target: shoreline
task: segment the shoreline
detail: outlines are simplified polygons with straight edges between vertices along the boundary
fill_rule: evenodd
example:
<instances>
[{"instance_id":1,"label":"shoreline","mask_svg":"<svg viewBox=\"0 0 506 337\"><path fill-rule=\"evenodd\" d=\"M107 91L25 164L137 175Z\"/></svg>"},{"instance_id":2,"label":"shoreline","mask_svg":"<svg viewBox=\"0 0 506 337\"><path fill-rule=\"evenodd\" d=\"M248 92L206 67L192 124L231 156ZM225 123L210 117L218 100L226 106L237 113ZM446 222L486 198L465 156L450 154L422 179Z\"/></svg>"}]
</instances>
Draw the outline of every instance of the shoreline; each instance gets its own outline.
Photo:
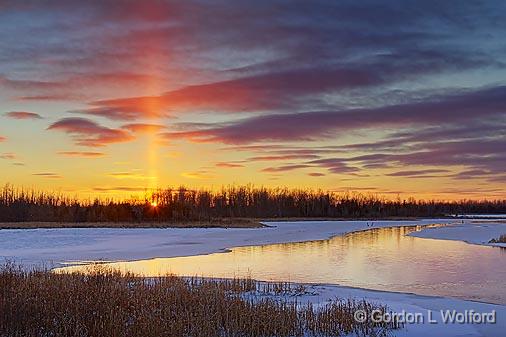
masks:
<instances>
[{"instance_id":1,"label":"shoreline","mask_svg":"<svg viewBox=\"0 0 506 337\"><path fill-rule=\"evenodd\" d=\"M187 249L184 256L201 255L221 252L238 247L311 241L327 240L335 236L344 235L354 232L379 228L418 225L425 225L429 226L416 234L429 231L432 237L420 237L430 239L451 240L448 236L444 238L439 237L442 229L451 231L462 226L473 226L473 223L455 224L455 219L426 219L415 221L374 221L372 226L368 226L366 221L336 221L330 222L322 221L302 223L298 222L288 223L281 221L264 223L270 227L256 228L231 228L226 230L222 228L111 228L102 230L95 228L66 228L63 232L73 232L77 235L94 232L99 236L105 232L115 235L119 233L132 232L125 238L117 238L127 244L136 234L143 235L150 233L155 234L137 242L149 242L154 247L170 247L169 252L143 258L122 258L123 261L142 260L154 258L158 255L165 257L174 257L182 255L170 253ZM363 299L387 305L395 312L405 311L419 313L426 316L429 311L437 314L440 310L478 310L482 312L497 311L498 319L497 324L424 324L409 324L403 329L395 332L396 336L420 337L429 334L434 337L439 336L499 336L506 328L506 305L433 295L420 295L408 292L396 292L339 285L314 283L300 283L290 282L294 284L303 284L309 289L308 293L296 297L297 301L309 302L315 305L325 305L329 299L337 297ZM28 231L14 229L7 232L43 234L61 232L56 229L44 229ZM94 248L100 253L112 241L104 240L102 245L91 244L90 250L81 251L81 253L92 252ZM159 239L165 235L174 235L166 240L159 240L153 243L150 239ZM428 225L446 222L447 226L433 228ZM222 241L214 242L220 236ZM60 253L66 254L65 248ZM116 246L113 250L120 248ZM461 241L465 240L452 238ZM59 249L53 252L58 253Z\"/></svg>"},{"instance_id":2,"label":"shoreline","mask_svg":"<svg viewBox=\"0 0 506 337\"><path fill-rule=\"evenodd\" d=\"M246 228L154 228L124 228L120 227L108 228L43 228L21 229L2 229L0 239L0 256L20 261L24 264L30 265L51 262L56 266L62 261L127 261L153 259L159 257L167 258L200 255L222 252L235 247L256 246L311 241L325 240L338 235L344 235L351 232L377 228L416 225L427 225L437 223L450 223L449 219L426 219L409 221L375 221L370 224L366 221L343 221L271 222L263 223L264 227ZM22 239L22 244L14 245L13 241Z\"/></svg>"},{"instance_id":3,"label":"shoreline","mask_svg":"<svg viewBox=\"0 0 506 337\"><path fill-rule=\"evenodd\" d=\"M247 218L225 218L221 219L217 219L201 221L149 222L68 222L0 222L0 229L47 229L70 228L120 228L179 228L260 228L266 226L261 223L259 219Z\"/></svg>"}]
</instances>

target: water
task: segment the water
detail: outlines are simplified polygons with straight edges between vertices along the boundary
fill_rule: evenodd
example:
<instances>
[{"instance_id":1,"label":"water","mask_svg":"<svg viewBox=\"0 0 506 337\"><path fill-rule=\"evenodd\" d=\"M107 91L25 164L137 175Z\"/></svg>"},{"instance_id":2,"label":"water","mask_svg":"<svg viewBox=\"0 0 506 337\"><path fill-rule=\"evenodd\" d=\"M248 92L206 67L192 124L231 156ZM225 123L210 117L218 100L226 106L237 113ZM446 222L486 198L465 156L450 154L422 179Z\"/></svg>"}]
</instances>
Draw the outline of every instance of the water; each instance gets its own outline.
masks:
<instances>
[{"instance_id":1,"label":"water","mask_svg":"<svg viewBox=\"0 0 506 337\"><path fill-rule=\"evenodd\" d=\"M502 304L506 304L506 249L467 244L459 241L426 239L407 236L410 232L422 230L422 226L406 226L404 227L374 229L335 237L328 240L234 248L230 252L188 257L164 258L127 262L108 263L108 266L149 276L153 276L170 273L187 276L226 277L251 277L257 280L336 284L370 289L452 297ZM82 265L70 268L83 268Z\"/></svg>"}]
</instances>

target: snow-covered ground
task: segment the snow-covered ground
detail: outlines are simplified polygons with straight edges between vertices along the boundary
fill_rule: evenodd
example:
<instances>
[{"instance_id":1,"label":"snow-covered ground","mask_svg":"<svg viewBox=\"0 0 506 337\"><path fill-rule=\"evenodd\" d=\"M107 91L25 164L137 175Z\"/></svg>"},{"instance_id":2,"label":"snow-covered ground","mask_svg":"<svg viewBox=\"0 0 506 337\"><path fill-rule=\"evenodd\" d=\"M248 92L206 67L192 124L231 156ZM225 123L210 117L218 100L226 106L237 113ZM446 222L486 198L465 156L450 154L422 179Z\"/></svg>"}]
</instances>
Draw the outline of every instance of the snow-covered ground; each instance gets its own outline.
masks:
<instances>
[{"instance_id":1,"label":"snow-covered ground","mask_svg":"<svg viewBox=\"0 0 506 337\"><path fill-rule=\"evenodd\" d=\"M416 221L326 221L268 222L269 227L245 229L237 228L190 228L186 229L170 228L74 228L48 229L10 229L0 230L0 258L7 258L26 265L43 264L52 266L67 261L87 261L104 260L108 261L148 259L158 257L171 257L207 254L222 251L234 247L319 240L327 239L333 236L360 230L383 227L440 223L453 223L453 219L428 219Z\"/></svg>"},{"instance_id":2,"label":"snow-covered ground","mask_svg":"<svg viewBox=\"0 0 506 337\"><path fill-rule=\"evenodd\" d=\"M506 243L488 243L492 239L497 239L502 235L506 234L506 220L502 223L495 221L490 221L468 220L467 222L454 224L443 227L426 228L423 230L418 232L414 232L408 235L423 238L451 240L457 240L469 243L502 247L506 247Z\"/></svg>"},{"instance_id":3,"label":"snow-covered ground","mask_svg":"<svg viewBox=\"0 0 506 337\"><path fill-rule=\"evenodd\" d=\"M479 244L487 244L489 240L506 233L506 223L490 222L473 223L477 220L465 220L464 224L454 219L429 219L418 221L336 221L302 222L270 222L268 228L243 229L94 229L46 229L24 230L0 230L0 258L10 259L28 265L43 263L47 266L56 266L65 261L116 260L134 260L154 258L196 255L222 251L232 247L303 241L320 240L354 231L383 227L411 225L442 224L453 224L447 227L431 228L411 234L417 237L464 241ZM396 336L503 336L506 329L506 306L453 299L409 294L384 292L329 285L308 285L309 294L298 297L299 301L321 304L335 297L347 298L352 297L383 303L395 312L421 313L424 317L424 324L410 324L403 330L395 333ZM470 310L481 313L495 313L496 324L442 324L440 310L455 310L460 313ZM427 316L429 312L440 323L430 324Z\"/></svg>"},{"instance_id":4,"label":"snow-covered ground","mask_svg":"<svg viewBox=\"0 0 506 337\"><path fill-rule=\"evenodd\" d=\"M506 306L438 297L424 296L402 293L396 293L366 290L357 288L345 287L330 285L307 285L305 294L294 297L300 304L311 303L316 306L323 305L330 300L337 298L354 298L358 300L366 299L370 302L387 305L390 312L409 318L409 314L422 315L422 319L410 324L406 324L403 329L395 331L394 336L401 337L453 337L462 336L471 337L475 336L490 337L502 337L506 328ZM495 313L495 323L473 324L465 324L454 322L444 322L443 317L447 312L464 313L468 310L480 313ZM281 296L270 295L275 298Z\"/></svg>"}]
</instances>

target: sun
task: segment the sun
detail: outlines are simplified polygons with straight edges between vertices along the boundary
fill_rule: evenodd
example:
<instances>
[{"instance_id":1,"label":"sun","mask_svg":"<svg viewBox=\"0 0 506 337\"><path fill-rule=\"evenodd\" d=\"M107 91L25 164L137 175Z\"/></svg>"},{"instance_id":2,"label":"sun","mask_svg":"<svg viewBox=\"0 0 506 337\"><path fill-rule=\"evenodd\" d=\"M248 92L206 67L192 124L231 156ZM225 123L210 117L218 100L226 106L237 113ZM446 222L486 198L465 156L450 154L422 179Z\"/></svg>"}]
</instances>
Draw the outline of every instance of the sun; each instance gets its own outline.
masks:
<instances>
[{"instance_id":1,"label":"sun","mask_svg":"<svg viewBox=\"0 0 506 337\"><path fill-rule=\"evenodd\" d=\"M152 201L154 202L151 202L151 206L154 208L158 207L158 203L156 201Z\"/></svg>"}]
</instances>

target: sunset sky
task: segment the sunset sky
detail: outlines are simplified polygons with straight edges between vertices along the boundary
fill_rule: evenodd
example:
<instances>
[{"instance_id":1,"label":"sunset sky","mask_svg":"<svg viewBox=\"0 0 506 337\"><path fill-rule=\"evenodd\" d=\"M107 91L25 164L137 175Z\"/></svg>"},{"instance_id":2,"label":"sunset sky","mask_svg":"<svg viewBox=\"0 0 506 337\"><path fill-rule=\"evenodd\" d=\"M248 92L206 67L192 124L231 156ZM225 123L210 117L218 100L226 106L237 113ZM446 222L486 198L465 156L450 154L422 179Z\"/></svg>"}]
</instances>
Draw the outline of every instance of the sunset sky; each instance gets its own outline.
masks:
<instances>
[{"instance_id":1,"label":"sunset sky","mask_svg":"<svg viewBox=\"0 0 506 337\"><path fill-rule=\"evenodd\" d=\"M506 181L506 2L502 1L118 1L25 1L1 0L0 11L0 183L45 190L56 190L82 196L129 196L153 187L180 186L215 188L230 184L247 184L379 193L394 197L439 198L505 198Z\"/></svg>"}]
</instances>

